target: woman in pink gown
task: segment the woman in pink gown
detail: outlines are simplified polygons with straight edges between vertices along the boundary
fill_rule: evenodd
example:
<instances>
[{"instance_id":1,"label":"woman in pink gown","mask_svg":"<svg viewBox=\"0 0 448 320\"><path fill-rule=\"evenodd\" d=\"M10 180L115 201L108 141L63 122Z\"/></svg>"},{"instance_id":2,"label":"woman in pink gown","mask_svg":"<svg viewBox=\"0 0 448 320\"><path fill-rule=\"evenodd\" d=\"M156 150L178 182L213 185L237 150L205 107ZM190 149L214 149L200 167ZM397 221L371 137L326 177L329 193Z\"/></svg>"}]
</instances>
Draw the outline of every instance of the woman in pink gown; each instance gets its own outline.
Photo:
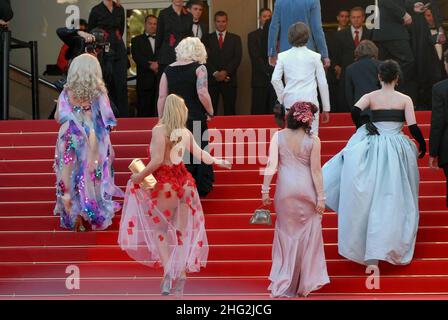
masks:
<instances>
[{"instance_id":1,"label":"woman in pink gown","mask_svg":"<svg viewBox=\"0 0 448 320\"><path fill-rule=\"evenodd\" d=\"M210 165L214 164L230 169L230 163L213 157L197 145L192 134L186 127L188 110L183 99L175 95L169 95L166 100L163 116L158 124L153 128L150 148L151 160L144 170L138 174L132 175L127 187L120 225L118 242L121 248L127 252L130 257L143 264L153 267L163 266L164 270L164 278L161 285L162 294L167 295L171 293L173 279L177 281L173 292L178 296L182 296L187 272L199 272L201 267L205 267L208 256L208 244L206 232L204 215L194 179L186 169L182 159L186 149L197 158ZM158 182L152 190L147 191L138 187L144 178L152 174Z\"/></svg>"},{"instance_id":2,"label":"woman in pink gown","mask_svg":"<svg viewBox=\"0 0 448 320\"><path fill-rule=\"evenodd\" d=\"M269 289L273 297L289 297L306 296L311 292L317 290L329 282L325 258L321 225L325 204L321 166L320 141L318 137L310 134L314 114L319 110L313 103L300 102L293 105L286 116L287 128L276 133L271 141L268 167L266 168L262 192L263 203L268 206L271 202L269 195L270 185L274 174L278 171L276 190L274 203L277 215L272 255L272 267L269 279L271 283Z\"/></svg>"}]
</instances>

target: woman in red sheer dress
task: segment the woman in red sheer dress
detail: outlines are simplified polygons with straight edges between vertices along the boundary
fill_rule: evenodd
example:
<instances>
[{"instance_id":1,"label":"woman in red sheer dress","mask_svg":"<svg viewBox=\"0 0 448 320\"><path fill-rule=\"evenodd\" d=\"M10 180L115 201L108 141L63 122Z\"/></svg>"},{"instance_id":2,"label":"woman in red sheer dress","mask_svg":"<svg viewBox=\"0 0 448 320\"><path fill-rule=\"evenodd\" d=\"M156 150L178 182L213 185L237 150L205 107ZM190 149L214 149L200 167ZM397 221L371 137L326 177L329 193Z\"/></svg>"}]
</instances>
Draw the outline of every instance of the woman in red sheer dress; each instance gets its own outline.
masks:
<instances>
[{"instance_id":1,"label":"woman in red sheer dress","mask_svg":"<svg viewBox=\"0 0 448 320\"><path fill-rule=\"evenodd\" d=\"M173 279L177 281L173 292L178 296L182 296L186 278L186 273L199 272L201 267L205 267L208 256L208 243L205 228L204 215L194 179L186 169L182 159L186 150L207 164L213 164L230 169L231 165L227 161L214 158L207 152L202 150L195 141L192 134L186 127L188 110L183 100L175 95L169 95L166 101L163 116L158 124L153 128L150 148L151 160L144 170L138 174L132 175L127 187L121 222L118 242L123 249L134 259L146 265L154 267L163 266L164 270L164 278L161 285L162 294L167 295L171 293ZM152 173L157 181L154 189L147 191L140 188L139 184Z\"/></svg>"}]
</instances>

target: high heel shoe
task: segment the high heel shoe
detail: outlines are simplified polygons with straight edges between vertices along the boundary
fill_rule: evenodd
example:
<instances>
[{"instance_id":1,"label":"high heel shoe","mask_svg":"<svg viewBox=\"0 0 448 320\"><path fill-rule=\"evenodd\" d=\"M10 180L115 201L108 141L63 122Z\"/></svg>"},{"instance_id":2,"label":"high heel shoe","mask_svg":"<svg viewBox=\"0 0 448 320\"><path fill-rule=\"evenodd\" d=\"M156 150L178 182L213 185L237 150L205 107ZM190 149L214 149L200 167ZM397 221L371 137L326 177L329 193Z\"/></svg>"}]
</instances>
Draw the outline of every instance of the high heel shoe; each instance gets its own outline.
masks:
<instances>
[{"instance_id":1,"label":"high heel shoe","mask_svg":"<svg viewBox=\"0 0 448 320\"><path fill-rule=\"evenodd\" d=\"M78 218L75 223L74 230L76 232L85 232L86 230L83 224L82 223L82 218Z\"/></svg>"},{"instance_id":2,"label":"high heel shoe","mask_svg":"<svg viewBox=\"0 0 448 320\"><path fill-rule=\"evenodd\" d=\"M174 289L174 293L177 299L178 297L179 299L183 297L184 289L186 281L187 280L186 277L182 277L177 279L175 288Z\"/></svg>"},{"instance_id":3,"label":"high heel shoe","mask_svg":"<svg viewBox=\"0 0 448 320\"><path fill-rule=\"evenodd\" d=\"M165 296L169 295L172 288L172 283L171 279L167 274L162 281L161 286L161 294Z\"/></svg>"}]
</instances>

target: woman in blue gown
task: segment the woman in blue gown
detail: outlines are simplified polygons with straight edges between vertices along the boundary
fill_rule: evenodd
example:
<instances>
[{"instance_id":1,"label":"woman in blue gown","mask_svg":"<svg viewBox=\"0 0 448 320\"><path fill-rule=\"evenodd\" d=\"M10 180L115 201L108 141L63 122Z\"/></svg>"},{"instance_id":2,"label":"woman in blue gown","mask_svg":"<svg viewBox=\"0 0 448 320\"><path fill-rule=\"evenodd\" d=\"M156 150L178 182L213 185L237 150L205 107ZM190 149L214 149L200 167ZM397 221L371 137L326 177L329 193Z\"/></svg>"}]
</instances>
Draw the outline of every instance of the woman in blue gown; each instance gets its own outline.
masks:
<instances>
[{"instance_id":1,"label":"woman in blue gown","mask_svg":"<svg viewBox=\"0 0 448 320\"><path fill-rule=\"evenodd\" d=\"M338 213L338 244L339 254L348 259L364 265L377 265L379 259L395 265L404 265L410 263L413 256L419 220L418 195L419 191L419 175L417 157L424 157L426 150L425 140L416 122L413 103L409 97L394 90L399 80L400 68L396 61L389 60L379 65L379 78L382 85L381 89L365 95L355 105L352 112L352 117L358 129L349 141L346 147L323 167L324 185L327 206ZM413 137L418 141L420 149L419 156L416 146L402 131L405 121ZM361 118L361 112L369 106L372 111L371 119Z\"/></svg>"}]
</instances>

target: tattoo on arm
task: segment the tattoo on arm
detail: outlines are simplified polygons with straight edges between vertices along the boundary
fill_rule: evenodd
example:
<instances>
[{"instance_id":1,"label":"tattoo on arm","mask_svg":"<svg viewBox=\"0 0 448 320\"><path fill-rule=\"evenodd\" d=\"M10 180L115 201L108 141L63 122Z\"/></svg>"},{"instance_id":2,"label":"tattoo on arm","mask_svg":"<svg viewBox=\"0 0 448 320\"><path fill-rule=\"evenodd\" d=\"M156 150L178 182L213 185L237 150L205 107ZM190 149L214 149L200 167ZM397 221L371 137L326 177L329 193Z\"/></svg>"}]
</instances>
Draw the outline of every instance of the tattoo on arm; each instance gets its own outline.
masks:
<instances>
[{"instance_id":1,"label":"tattoo on arm","mask_svg":"<svg viewBox=\"0 0 448 320\"><path fill-rule=\"evenodd\" d=\"M203 65L198 68L197 77L197 89L198 91L206 89L208 89L208 76L206 67Z\"/></svg>"}]
</instances>

